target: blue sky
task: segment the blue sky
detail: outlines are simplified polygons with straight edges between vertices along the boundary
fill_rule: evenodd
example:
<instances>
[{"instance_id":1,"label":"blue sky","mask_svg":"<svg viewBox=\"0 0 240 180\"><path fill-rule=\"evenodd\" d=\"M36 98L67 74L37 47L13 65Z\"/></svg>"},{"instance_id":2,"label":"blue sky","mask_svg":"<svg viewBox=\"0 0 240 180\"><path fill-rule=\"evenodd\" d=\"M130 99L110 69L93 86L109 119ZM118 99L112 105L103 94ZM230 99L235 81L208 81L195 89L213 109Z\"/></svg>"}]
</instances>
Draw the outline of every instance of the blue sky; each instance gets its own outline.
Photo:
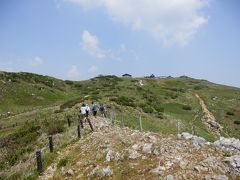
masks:
<instances>
[{"instance_id":1,"label":"blue sky","mask_svg":"<svg viewBox=\"0 0 240 180\"><path fill-rule=\"evenodd\" d=\"M153 74L161 76L178 76L185 75L218 83L240 87L240 38L240 4L239 0L136 0L15 0L0 0L0 70L7 71L24 71L53 76L61 79L84 80L102 74L113 74L118 75L129 73L137 77Z\"/></svg>"}]
</instances>

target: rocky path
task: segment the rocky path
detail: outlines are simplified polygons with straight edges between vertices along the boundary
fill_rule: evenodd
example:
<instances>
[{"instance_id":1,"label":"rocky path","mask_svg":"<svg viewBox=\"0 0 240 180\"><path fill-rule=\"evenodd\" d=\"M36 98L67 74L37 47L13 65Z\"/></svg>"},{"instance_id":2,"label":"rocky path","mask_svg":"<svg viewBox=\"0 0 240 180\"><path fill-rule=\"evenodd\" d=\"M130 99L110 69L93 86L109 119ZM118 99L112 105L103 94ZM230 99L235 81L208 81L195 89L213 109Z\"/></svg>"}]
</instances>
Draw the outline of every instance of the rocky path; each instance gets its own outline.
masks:
<instances>
[{"instance_id":1,"label":"rocky path","mask_svg":"<svg viewBox=\"0 0 240 180\"><path fill-rule=\"evenodd\" d=\"M214 116L208 109L205 103L201 97L197 94L194 95L198 98L198 99L201 106L203 113L202 121L203 119L203 121L210 133L212 133L218 136L219 138L222 134L223 127L217 122L215 117Z\"/></svg>"},{"instance_id":2,"label":"rocky path","mask_svg":"<svg viewBox=\"0 0 240 180\"><path fill-rule=\"evenodd\" d=\"M235 169L231 168L231 163L227 162L224 152L214 147L203 139L186 133L181 135L180 139L174 136L164 136L154 133L137 131L126 128L121 128L110 124L109 120L103 118L99 118L93 122L96 131L81 139L75 143L67 147L61 151L55 161L39 179L164 179L168 180L179 179L221 179L223 180L240 178L238 170L238 164L234 164ZM70 160L65 167L57 168L58 163L63 157L71 156ZM235 162L237 157L231 162Z\"/></svg>"},{"instance_id":3,"label":"rocky path","mask_svg":"<svg viewBox=\"0 0 240 180\"><path fill-rule=\"evenodd\" d=\"M68 146L60 152L61 151L57 152L58 155L56 159L47 169L44 173L43 175L39 176L39 179L41 180L45 180L52 179L54 174L57 169L57 165L62 158L63 160L63 158L68 156L70 152L74 149L79 145L79 141L73 144Z\"/></svg>"}]
</instances>

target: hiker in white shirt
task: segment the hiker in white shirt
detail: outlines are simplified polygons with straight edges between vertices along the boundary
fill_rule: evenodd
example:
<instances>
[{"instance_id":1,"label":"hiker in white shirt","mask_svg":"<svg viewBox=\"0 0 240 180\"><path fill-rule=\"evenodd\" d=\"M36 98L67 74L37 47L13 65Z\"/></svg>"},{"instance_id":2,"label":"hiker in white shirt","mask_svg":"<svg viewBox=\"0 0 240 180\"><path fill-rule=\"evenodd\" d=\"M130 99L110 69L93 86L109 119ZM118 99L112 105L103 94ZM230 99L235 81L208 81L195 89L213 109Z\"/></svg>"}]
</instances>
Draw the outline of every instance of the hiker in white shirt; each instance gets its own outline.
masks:
<instances>
[{"instance_id":1,"label":"hiker in white shirt","mask_svg":"<svg viewBox=\"0 0 240 180\"><path fill-rule=\"evenodd\" d=\"M81 110L80 124L83 129L83 123L84 119L86 122L87 120L92 131L94 131L93 128L93 127L89 118L88 117L88 116L90 109L88 106L87 104L87 106L84 104L82 104L82 106L80 110Z\"/></svg>"},{"instance_id":2,"label":"hiker in white shirt","mask_svg":"<svg viewBox=\"0 0 240 180\"><path fill-rule=\"evenodd\" d=\"M85 104L82 104L82 105L80 109L81 116L80 117L80 124L83 129L83 121L85 120L86 116L86 108Z\"/></svg>"}]
</instances>

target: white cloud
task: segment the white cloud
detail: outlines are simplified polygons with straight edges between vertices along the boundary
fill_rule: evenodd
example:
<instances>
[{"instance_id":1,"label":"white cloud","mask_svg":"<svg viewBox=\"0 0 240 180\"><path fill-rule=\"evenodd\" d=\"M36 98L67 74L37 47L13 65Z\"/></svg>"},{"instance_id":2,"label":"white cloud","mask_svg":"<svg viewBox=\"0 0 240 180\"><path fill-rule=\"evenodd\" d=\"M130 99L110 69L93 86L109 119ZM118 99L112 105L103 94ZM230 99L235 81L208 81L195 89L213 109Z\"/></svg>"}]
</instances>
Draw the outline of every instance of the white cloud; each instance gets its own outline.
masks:
<instances>
[{"instance_id":1,"label":"white cloud","mask_svg":"<svg viewBox=\"0 0 240 180\"><path fill-rule=\"evenodd\" d=\"M67 77L71 79L75 79L79 78L80 74L80 73L76 65L72 65L69 71L68 72L67 76L69 76Z\"/></svg>"},{"instance_id":2,"label":"white cloud","mask_svg":"<svg viewBox=\"0 0 240 180\"><path fill-rule=\"evenodd\" d=\"M165 44L171 44L175 43L179 44L183 46L193 39L200 27L208 22L208 19L202 15L201 11L203 8L208 6L210 0L67 0L80 6L85 9L99 8L103 8L109 15L113 20L129 26L134 30L143 31L150 33L153 37L160 40ZM97 38L95 42L97 45ZM85 35L88 36L87 32Z\"/></svg>"},{"instance_id":3,"label":"white cloud","mask_svg":"<svg viewBox=\"0 0 240 180\"><path fill-rule=\"evenodd\" d=\"M100 59L106 57L106 52L105 50L100 48L99 46L99 42L97 37L91 34L87 31L85 30L82 34L82 42L81 40L82 49L88 53L89 54L95 57Z\"/></svg>"},{"instance_id":4,"label":"white cloud","mask_svg":"<svg viewBox=\"0 0 240 180\"><path fill-rule=\"evenodd\" d=\"M97 71L97 67L95 66L91 66L88 70L88 72L95 73Z\"/></svg>"},{"instance_id":5,"label":"white cloud","mask_svg":"<svg viewBox=\"0 0 240 180\"><path fill-rule=\"evenodd\" d=\"M32 60L30 60L29 64L32 66L39 66L43 64L43 59L41 57L37 56Z\"/></svg>"}]
</instances>

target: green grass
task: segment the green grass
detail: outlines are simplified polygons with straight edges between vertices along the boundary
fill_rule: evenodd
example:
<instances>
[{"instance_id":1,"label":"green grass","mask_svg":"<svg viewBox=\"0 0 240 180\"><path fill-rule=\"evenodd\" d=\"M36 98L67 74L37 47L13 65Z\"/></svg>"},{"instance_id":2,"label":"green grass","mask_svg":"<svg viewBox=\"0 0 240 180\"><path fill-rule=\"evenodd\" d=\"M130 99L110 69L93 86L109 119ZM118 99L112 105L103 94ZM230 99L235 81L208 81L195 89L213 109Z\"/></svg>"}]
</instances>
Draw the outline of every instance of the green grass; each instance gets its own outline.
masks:
<instances>
[{"instance_id":1,"label":"green grass","mask_svg":"<svg viewBox=\"0 0 240 180\"><path fill-rule=\"evenodd\" d=\"M0 73L0 85L1 89L0 104L0 149L6 148L6 153L0 155L0 169L7 169L21 161L27 161L27 154L31 154L38 148L43 148L47 142L47 136L51 134L61 137L55 147L59 149L70 143L66 118L70 116L72 123L72 127L70 127L75 136L76 125L78 117L79 109L76 105L84 102L89 104L93 101L106 104L109 106L108 112L115 111L117 123L121 126L127 126L131 128L140 130L139 117L139 113L141 113L143 131L150 131L165 134L178 134L177 123L181 123L180 132L187 131L192 132L193 128L195 134L203 137L210 141L214 141L216 137L209 133L201 120L202 112L198 99L194 95L196 92L204 100L209 109L214 115L219 123L224 127L225 136L240 138L240 127L239 123L240 115L240 89L214 84L207 81L194 79L186 77L176 78L149 79L145 78L119 78L115 76L101 76L89 80L77 82L73 81L64 81L49 77L27 73ZM44 167L46 167L53 161L56 156L55 152L52 154L48 153L44 153ZM32 170L28 178L36 178L36 172ZM64 166L68 162L63 159L59 166ZM18 176L20 172L12 173L12 179ZM45 139L39 142L38 140L43 135ZM139 86L139 80L142 80L143 86ZM6 112L11 112L11 116L7 116Z\"/></svg>"}]
</instances>

